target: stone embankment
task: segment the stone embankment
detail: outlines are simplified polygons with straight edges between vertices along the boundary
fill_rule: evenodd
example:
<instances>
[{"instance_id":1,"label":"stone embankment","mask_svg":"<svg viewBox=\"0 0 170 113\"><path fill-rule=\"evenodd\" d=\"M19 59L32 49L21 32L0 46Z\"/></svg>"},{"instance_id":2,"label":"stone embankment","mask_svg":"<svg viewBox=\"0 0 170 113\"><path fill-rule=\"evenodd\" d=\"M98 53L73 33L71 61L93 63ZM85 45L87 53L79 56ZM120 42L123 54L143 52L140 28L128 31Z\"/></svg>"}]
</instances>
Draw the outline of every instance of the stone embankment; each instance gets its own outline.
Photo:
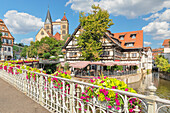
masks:
<instances>
[{"instance_id":1,"label":"stone embankment","mask_svg":"<svg viewBox=\"0 0 170 113\"><path fill-rule=\"evenodd\" d=\"M166 80L170 80L170 73L165 73L161 72L159 75L159 77Z\"/></svg>"}]
</instances>

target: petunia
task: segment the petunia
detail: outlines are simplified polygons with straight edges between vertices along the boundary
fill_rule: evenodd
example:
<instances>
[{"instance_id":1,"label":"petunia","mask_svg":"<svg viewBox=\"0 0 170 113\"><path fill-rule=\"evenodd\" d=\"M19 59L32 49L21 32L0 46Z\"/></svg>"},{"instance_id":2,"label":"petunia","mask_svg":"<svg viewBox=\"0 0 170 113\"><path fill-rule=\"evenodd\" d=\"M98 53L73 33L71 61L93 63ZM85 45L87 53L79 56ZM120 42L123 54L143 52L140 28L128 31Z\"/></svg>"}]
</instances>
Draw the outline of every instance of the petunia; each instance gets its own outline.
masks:
<instances>
[{"instance_id":1,"label":"petunia","mask_svg":"<svg viewBox=\"0 0 170 113\"><path fill-rule=\"evenodd\" d=\"M109 109L113 107L111 106L110 104L108 107Z\"/></svg>"}]
</instances>

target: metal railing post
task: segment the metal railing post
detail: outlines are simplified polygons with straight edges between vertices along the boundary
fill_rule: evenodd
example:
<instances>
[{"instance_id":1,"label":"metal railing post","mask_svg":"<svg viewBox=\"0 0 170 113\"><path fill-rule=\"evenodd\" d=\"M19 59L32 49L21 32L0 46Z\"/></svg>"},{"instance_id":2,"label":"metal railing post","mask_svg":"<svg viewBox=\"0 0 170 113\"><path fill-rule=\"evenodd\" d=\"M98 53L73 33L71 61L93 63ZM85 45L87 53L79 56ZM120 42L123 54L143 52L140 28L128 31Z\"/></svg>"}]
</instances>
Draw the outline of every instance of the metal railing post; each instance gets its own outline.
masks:
<instances>
[{"instance_id":1,"label":"metal railing post","mask_svg":"<svg viewBox=\"0 0 170 113\"><path fill-rule=\"evenodd\" d=\"M26 81L27 72L25 72L27 71L23 72L24 76L23 80L24 78L24 86L23 84L24 88L24 92L26 95L27 91L27 79Z\"/></svg>"},{"instance_id":2,"label":"metal railing post","mask_svg":"<svg viewBox=\"0 0 170 113\"><path fill-rule=\"evenodd\" d=\"M149 91L149 96L148 96L145 98L149 101L147 102L148 104L148 109L147 113L156 113L157 105L155 99L158 97L154 95L157 89L154 85L153 87L153 83L150 84L152 85L148 87Z\"/></svg>"},{"instance_id":3,"label":"metal railing post","mask_svg":"<svg viewBox=\"0 0 170 113\"><path fill-rule=\"evenodd\" d=\"M70 83L70 113L73 113L73 105L74 99L73 101L74 97L73 99L74 93L74 83Z\"/></svg>"},{"instance_id":4,"label":"metal railing post","mask_svg":"<svg viewBox=\"0 0 170 113\"><path fill-rule=\"evenodd\" d=\"M43 102L43 77L44 76L40 75L39 80L39 104L43 106L44 105ZM41 70L41 74L43 70L41 68L40 72Z\"/></svg>"}]
</instances>

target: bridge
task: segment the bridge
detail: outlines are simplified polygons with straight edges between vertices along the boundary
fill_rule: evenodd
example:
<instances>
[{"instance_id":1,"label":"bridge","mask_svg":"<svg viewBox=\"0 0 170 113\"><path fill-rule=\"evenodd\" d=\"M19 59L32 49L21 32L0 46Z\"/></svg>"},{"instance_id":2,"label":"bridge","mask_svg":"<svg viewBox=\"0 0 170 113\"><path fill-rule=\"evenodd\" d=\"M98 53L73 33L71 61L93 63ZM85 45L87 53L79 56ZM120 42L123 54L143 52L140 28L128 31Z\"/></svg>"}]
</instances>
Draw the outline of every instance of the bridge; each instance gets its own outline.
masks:
<instances>
[{"instance_id":1,"label":"bridge","mask_svg":"<svg viewBox=\"0 0 170 113\"><path fill-rule=\"evenodd\" d=\"M49 75L42 73L33 72L23 69L22 68L22 73L17 73L17 67L14 67L12 70L13 73L8 73L4 68L0 69L0 98L3 101L0 101L0 113L6 112L8 110L12 110L10 111L20 113L25 113L29 111L28 113L45 113L49 112L64 113L122 113L126 113L133 112L137 113L141 112L148 113L158 113L158 112L162 113L165 109L169 110L170 104L169 100L162 99L156 96L155 95L156 87L154 87L152 83L149 88L150 94L148 95L142 95L116 89L111 89L79 81ZM88 89L92 90L93 89L100 89L107 91L112 91L116 93L121 99L121 105L118 105L116 101L111 104L107 101L99 101L99 95L95 95L95 92L92 91L91 98L86 94ZM141 105L135 105L132 110L131 105L134 100L138 100ZM35 77L28 78L27 74L31 72ZM15 108L19 108L16 111ZM6 68L9 69L9 66ZM8 82L9 84L5 83ZM85 95L85 97L82 96Z\"/></svg>"}]
</instances>

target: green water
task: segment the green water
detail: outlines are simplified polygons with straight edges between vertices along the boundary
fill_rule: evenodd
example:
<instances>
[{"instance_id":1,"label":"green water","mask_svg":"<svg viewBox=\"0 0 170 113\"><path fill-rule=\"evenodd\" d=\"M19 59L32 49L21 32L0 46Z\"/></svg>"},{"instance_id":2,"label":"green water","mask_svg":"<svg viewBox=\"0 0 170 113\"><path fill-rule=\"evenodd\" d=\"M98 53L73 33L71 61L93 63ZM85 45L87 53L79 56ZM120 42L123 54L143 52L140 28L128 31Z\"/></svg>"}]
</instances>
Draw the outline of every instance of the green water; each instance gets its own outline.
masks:
<instances>
[{"instance_id":1,"label":"green water","mask_svg":"<svg viewBox=\"0 0 170 113\"><path fill-rule=\"evenodd\" d=\"M162 79L159 78L159 73L152 73L150 74L145 76L138 82L130 84L128 84L128 86L134 88L138 93L147 95L149 94L148 89L149 85L150 87L151 82L153 82L155 87L157 88L156 93L156 95L160 97L160 98L169 99L170 101L170 81Z\"/></svg>"}]
</instances>

